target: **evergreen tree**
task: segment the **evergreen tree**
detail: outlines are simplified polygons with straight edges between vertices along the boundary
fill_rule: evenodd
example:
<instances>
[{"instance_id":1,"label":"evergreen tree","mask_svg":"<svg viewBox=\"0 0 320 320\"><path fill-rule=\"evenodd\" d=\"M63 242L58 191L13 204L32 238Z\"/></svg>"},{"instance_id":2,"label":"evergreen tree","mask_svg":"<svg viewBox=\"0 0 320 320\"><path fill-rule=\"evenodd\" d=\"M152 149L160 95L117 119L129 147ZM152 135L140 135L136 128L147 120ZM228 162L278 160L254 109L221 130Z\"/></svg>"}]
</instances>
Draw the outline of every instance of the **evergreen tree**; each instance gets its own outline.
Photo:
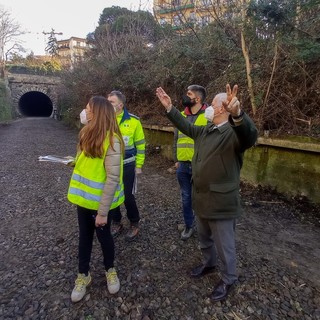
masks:
<instances>
[{"instance_id":1,"label":"evergreen tree","mask_svg":"<svg viewBox=\"0 0 320 320\"><path fill-rule=\"evenodd\" d=\"M50 34L49 32L48 42L46 47L45 50L49 55L54 56L56 55L57 47L57 40L55 35L56 35L55 31L52 27Z\"/></svg>"}]
</instances>

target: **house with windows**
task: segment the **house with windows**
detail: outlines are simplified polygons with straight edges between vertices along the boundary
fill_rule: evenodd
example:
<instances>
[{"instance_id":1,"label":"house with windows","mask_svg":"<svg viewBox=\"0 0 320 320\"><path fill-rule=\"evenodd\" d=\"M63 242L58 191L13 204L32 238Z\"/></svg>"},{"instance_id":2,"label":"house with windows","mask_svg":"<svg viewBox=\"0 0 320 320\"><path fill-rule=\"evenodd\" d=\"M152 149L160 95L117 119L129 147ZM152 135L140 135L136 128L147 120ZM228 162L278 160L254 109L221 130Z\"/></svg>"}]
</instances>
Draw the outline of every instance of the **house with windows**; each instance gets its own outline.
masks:
<instances>
[{"instance_id":1,"label":"house with windows","mask_svg":"<svg viewBox=\"0 0 320 320\"><path fill-rule=\"evenodd\" d=\"M154 0L153 5L154 15L161 26L167 24L172 25L175 30L182 30L186 27L190 26L195 27L202 27L207 25L213 21L214 15L214 2L224 2L223 0L219 1L207 0Z\"/></svg>"},{"instance_id":2,"label":"house with windows","mask_svg":"<svg viewBox=\"0 0 320 320\"><path fill-rule=\"evenodd\" d=\"M75 63L81 61L85 53L90 47L87 41L87 39L75 37L71 37L70 39L62 40L57 41L57 48L56 53L60 60L63 65L72 67Z\"/></svg>"}]
</instances>

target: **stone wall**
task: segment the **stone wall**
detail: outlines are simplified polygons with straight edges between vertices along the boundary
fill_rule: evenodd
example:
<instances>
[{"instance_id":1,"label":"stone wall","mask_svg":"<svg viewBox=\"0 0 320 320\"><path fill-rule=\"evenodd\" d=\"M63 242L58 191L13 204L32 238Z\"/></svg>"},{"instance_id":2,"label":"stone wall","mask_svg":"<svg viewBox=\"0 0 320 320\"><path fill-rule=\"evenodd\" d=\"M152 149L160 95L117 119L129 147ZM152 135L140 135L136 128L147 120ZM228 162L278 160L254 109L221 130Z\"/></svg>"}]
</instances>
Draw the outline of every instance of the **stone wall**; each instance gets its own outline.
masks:
<instances>
[{"instance_id":1,"label":"stone wall","mask_svg":"<svg viewBox=\"0 0 320 320\"><path fill-rule=\"evenodd\" d=\"M8 80L9 86L11 93L11 101L14 115L20 115L19 108L19 101L22 96L26 93L32 91L41 92L49 97L52 102L53 106L53 113L57 108L57 98L58 100L57 91L57 87L61 81L59 77L41 76L37 75L15 74L8 74Z\"/></svg>"}]
</instances>

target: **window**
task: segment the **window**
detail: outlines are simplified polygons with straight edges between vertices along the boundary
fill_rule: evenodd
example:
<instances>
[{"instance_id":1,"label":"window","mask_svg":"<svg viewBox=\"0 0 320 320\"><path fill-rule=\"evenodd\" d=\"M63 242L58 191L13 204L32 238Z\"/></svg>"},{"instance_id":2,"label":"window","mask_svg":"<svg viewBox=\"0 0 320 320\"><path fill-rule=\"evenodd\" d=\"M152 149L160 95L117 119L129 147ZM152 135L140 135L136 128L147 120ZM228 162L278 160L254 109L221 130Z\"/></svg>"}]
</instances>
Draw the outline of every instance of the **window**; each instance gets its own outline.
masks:
<instances>
[{"instance_id":1,"label":"window","mask_svg":"<svg viewBox=\"0 0 320 320\"><path fill-rule=\"evenodd\" d=\"M181 21L179 16L177 15L173 17L173 25L176 26L180 26L181 25Z\"/></svg>"},{"instance_id":2,"label":"window","mask_svg":"<svg viewBox=\"0 0 320 320\"><path fill-rule=\"evenodd\" d=\"M210 0L201 0L201 2L202 6L209 7L211 4L212 6L212 1Z\"/></svg>"},{"instance_id":3,"label":"window","mask_svg":"<svg viewBox=\"0 0 320 320\"><path fill-rule=\"evenodd\" d=\"M209 24L210 22L210 16L208 15L206 16L202 16L201 19L201 26L205 26Z\"/></svg>"},{"instance_id":4,"label":"window","mask_svg":"<svg viewBox=\"0 0 320 320\"><path fill-rule=\"evenodd\" d=\"M159 22L161 26L165 25L167 23L165 18L160 18L160 21Z\"/></svg>"},{"instance_id":5,"label":"window","mask_svg":"<svg viewBox=\"0 0 320 320\"><path fill-rule=\"evenodd\" d=\"M189 19L188 19L191 23L195 23L196 21L196 16L195 12L191 12L189 16Z\"/></svg>"},{"instance_id":6,"label":"window","mask_svg":"<svg viewBox=\"0 0 320 320\"><path fill-rule=\"evenodd\" d=\"M181 0L172 0L172 2L171 2L173 6L180 6L181 4Z\"/></svg>"}]
</instances>

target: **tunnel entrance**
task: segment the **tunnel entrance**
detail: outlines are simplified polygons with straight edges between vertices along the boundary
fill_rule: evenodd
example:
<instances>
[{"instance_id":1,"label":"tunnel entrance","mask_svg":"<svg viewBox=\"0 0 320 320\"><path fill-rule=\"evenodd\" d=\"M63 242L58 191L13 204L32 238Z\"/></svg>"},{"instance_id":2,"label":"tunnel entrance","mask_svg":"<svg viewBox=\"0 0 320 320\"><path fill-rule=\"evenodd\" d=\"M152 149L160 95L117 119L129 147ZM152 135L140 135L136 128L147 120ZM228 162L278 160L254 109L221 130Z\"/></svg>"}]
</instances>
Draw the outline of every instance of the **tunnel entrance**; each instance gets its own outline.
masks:
<instances>
[{"instance_id":1,"label":"tunnel entrance","mask_svg":"<svg viewBox=\"0 0 320 320\"><path fill-rule=\"evenodd\" d=\"M41 92L35 91L31 91L22 95L19 101L19 110L22 115L28 117L50 117L52 113L53 109L53 105L51 99L45 94Z\"/></svg>"}]
</instances>

